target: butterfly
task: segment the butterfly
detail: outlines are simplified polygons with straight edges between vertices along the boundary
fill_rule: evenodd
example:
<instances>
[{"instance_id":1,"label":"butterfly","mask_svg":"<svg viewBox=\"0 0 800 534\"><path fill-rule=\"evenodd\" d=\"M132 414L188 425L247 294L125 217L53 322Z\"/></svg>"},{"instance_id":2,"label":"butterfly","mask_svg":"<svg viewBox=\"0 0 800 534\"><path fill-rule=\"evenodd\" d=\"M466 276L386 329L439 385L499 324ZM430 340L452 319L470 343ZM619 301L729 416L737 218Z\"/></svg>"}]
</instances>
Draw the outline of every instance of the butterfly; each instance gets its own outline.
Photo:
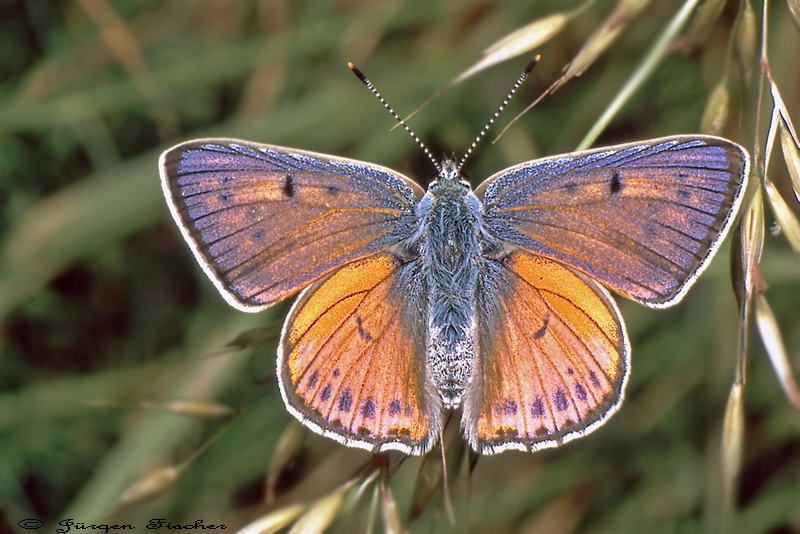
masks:
<instances>
[{"instance_id":1,"label":"butterfly","mask_svg":"<svg viewBox=\"0 0 800 534\"><path fill-rule=\"evenodd\" d=\"M601 426L619 408L629 373L630 347L622 317L607 289L655 309L677 303L708 264L731 225L747 182L749 159L745 149L725 139L708 136L676 136L561 155L521 163L489 177L474 192L461 173L461 167L539 59L531 60L501 105L460 160L439 163L354 65L349 67L421 147L438 171L426 191L410 178L382 166L326 154L232 139L197 139L165 150L159 163L162 187L171 213L198 262L227 302L239 311L259 312L300 291L285 321L279 343L277 373L280 392L288 410L307 427L344 444L373 451L397 450L409 454L425 454L442 436L445 412L461 409L461 431L473 449L486 455L510 450L534 451L568 442Z\"/></svg>"},{"instance_id":2,"label":"butterfly","mask_svg":"<svg viewBox=\"0 0 800 534\"><path fill-rule=\"evenodd\" d=\"M289 411L310 429L347 445L375 451L396 450L411 454L425 454L441 437L444 414L460 407L462 433L473 449L486 455L512 449L531 451L556 446L586 434L603 424L619 407L630 370L630 347L622 316L606 288L648 307L659 308L677 303L708 264L731 225L746 184L749 157L741 146L721 138L697 135L668 137L532 160L498 172L473 191L454 162L445 161L427 191L402 174L378 165L314 152L231 139L201 139L182 143L164 152L160 160L161 183L171 212L198 262L227 302L240 311L259 312L300 291L284 324L280 338L277 370L280 391Z\"/></svg>"}]
</instances>

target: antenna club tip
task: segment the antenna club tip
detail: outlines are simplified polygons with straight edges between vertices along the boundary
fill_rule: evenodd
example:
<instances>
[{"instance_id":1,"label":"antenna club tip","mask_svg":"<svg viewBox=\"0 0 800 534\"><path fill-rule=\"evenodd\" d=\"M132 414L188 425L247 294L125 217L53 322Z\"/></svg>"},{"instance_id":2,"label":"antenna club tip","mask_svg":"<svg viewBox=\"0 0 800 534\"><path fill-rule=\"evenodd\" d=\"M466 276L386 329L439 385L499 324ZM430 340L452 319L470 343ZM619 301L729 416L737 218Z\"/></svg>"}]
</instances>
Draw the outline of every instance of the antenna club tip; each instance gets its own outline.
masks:
<instances>
[{"instance_id":1,"label":"antenna club tip","mask_svg":"<svg viewBox=\"0 0 800 534\"><path fill-rule=\"evenodd\" d=\"M542 56L538 54L532 58L525 68L524 71L526 75L530 73L539 61L541 57Z\"/></svg>"},{"instance_id":2,"label":"antenna club tip","mask_svg":"<svg viewBox=\"0 0 800 534\"><path fill-rule=\"evenodd\" d=\"M351 70L362 82L366 83L367 81L366 77L364 75L352 62L348 62L348 66Z\"/></svg>"}]
</instances>

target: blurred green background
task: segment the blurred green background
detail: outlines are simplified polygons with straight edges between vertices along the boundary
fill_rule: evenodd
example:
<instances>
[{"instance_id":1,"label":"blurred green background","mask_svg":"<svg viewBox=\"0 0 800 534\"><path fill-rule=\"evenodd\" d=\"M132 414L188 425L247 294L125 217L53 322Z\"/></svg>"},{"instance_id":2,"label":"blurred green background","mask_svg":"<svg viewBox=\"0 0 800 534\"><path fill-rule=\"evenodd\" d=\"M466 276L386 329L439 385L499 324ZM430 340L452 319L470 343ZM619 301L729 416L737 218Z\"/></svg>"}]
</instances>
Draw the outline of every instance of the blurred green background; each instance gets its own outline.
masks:
<instances>
[{"instance_id":1,"label":"blurred green background","mask_svg":"<svg viewBox=\"0 0 800 534\"><path fill-rule=\"evenodd\" d=\"M240 527L282 506L310 503L352 478L371 456L299 429L284 408L274 381L275 332L288 306L249 316L228 308L196 265L169 217L159 186L157 162L161 150L194 136L234 137L352 157L394 168L427 184L434 171L421 152L346 67L347 60L357 64L403 117L479 58L483 49L522 25L558 11L571 12L584 1L493 2L489 1L91 0L1 0L0 5L0 261L0 530L16 530L24 518L40 518L53 532L59 519L144 526L150 518ZM621 411L590 436L554 450L479 458L470 472L457 433L448 432L448 475L456 525L449 520L439 490L425 500L424 479L435 476L438 452L426 460L389 455L390 487L403 525L413 532L775 532L800 532L800 416L785 397L754 332L748 357L743 462L731 521L722 525L723 495L720 473L721 424L734 370L739 327L731 283L729 238L712 265L680 305L660 312L622 301L633 348L633 373ZM697 37L685 31L601 136L598 145L697 131L707 100L727 69L732 101L723 134L752 150L756 133L759 71L748 81L729 53L740 4L729 1L715 22ZM504 167L541 156L573 150L635 70L682 2L637 2L643 8L596 63L515 123L498 143L484 142L467 167L475 183ZM618 4L599 0L572 16L565 28L546 44L450 88L409 122L435 154L461 154L497 106L530 57L539 52L543 58L489 138L550 85ZM800 368L800 267L781 235L768 234L761 268L796 374ZM772 2L769 64L793 118L800 118L800 36L783 2ZM333 529L342 533L386 528L370 489L337 513ZM135 481L171 465L180 471L172 484L156 484L155 496L125 505L119 498ZM171 400L214 402L236 409L236 417L210 417L158 407ZM771 176L794 206L785 167L775 164ZM251 332L238 351L225 346L243 332Z\"/></svg>"}]
</instances>

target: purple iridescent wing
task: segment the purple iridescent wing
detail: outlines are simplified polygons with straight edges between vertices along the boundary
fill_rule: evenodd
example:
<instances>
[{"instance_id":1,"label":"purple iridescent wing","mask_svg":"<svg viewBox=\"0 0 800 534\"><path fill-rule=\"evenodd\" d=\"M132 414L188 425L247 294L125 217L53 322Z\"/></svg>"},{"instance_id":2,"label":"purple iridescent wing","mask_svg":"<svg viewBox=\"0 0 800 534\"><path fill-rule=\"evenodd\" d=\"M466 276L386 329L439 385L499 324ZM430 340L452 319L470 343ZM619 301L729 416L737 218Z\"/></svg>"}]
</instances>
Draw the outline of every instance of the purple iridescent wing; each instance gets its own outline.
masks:
<instances>
[{"instance_id":1,"label":"purple iridescent wing","mask_svg":"<svg viewBox=\"0 0 800 534\"><path fill-rule=\"evenodd\" d=\"M251 312L259 311L287 297L345 264L376 253L411 235L415 225L414 204L424 193L417 184L397 172L375 165L312 152L229 139L199 139L178 145L164 152L160 161L162 184L172 214L200 264L228 302L238 309Z\"/></svg>"},{"instance_id":2,"label":"purple iridescent wing","mask_svg":"<svg viewBox=\"0 0 800 534\"><path fill-rule=\"evenodd\" d=\"M731 225L745 187L748 170L748 156L742 147L724 139L706 136L676 136L556 156L519 164L489 178L476 191L483 199L485 223L488 231L503 241L578 269L623 295L651 307L663 307L676 303L707 264Z\"/></svg>"}]
</instances>

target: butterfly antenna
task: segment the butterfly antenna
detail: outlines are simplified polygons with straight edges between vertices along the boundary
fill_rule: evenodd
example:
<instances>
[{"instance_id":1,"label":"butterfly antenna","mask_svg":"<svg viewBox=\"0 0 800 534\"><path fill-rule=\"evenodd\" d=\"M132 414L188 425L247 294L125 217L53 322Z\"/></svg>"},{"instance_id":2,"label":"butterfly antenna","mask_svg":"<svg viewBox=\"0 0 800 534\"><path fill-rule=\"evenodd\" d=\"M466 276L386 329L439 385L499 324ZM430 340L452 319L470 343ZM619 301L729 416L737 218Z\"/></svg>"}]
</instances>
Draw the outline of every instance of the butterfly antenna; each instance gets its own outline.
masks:
<instances>
[{"instance_id":1,"label":"butterfly antenna","mask_svg":"<svg viewBox=\"0 0 800 534\"><path fill-rule=\"evenodd\" d=\"M495 121L503 111L519 88L539 61L541 55L537 55L529 62L514 84L497 110L475 138L456 167L460 171L466 161L474 151L477 146L484 137Z\"/></svg>"},{"instance_id":2,"label":"butterfly antenna","mask_svg":"<svg viewBox=\"0 0 800 534\"><path fill-rule=\"evenodd\" d=\"M422 150L432 163L440 175L442 170L440 165L433 156L429 150L405 122L385 100L369 80L352 62L348 62L348 66L353 72L381 103L385 108L405 130Z\"/></svg>"}]
</instances>

